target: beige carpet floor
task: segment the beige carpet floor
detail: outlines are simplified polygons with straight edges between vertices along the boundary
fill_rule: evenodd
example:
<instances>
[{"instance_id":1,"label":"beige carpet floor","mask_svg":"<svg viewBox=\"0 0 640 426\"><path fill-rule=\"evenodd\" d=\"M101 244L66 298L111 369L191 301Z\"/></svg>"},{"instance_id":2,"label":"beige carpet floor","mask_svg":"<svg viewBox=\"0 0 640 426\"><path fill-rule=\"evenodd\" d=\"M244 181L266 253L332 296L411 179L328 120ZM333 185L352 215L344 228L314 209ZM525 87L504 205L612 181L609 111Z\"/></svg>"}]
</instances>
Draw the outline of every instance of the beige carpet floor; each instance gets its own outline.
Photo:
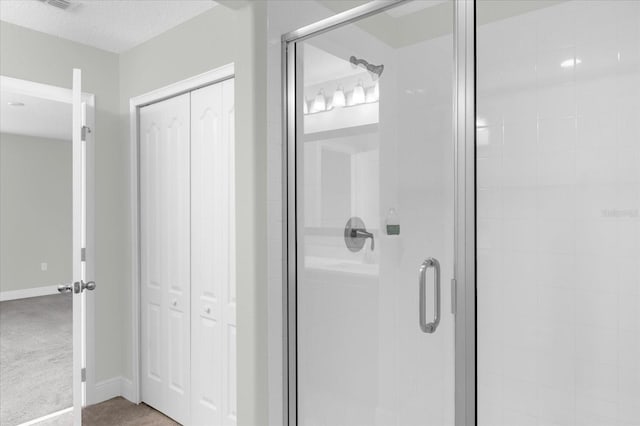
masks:
<instances>
[{"instance_id":1,"label":"beige carpet floor","mask_svg":"<svg viewBox=\"0 0 640 426\"><path fill-rule=\"evenodd\" d=\"M52 295L0 302L0 426L13 426L70 407L72 403L72 301L71 295Z\"/></svg>"},{"instance_id":2,"label":"beige carpet floor","mask_svg":"<svg viewBox=\"0 0 640 426\"><path fill-rule=\"evenodd\" d=\"M83 409L83 426L180 426L178 423L144 403L137 405L132 403L121 397L117 397L110 400Z\"/></svg>"}]
</instances>

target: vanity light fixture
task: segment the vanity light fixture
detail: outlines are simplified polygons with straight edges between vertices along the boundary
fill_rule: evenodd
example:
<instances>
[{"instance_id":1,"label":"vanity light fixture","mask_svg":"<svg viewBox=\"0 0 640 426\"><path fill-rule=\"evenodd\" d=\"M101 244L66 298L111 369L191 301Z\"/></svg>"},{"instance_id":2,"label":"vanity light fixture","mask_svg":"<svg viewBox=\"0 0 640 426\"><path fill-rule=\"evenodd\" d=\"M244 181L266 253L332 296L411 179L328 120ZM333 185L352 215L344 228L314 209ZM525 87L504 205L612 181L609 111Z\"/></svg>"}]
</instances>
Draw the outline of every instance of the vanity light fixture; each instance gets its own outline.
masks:
<instances>
[{"instance_id":1,"label":"vanity light fixture","mask_svg":"<svg viewBox=\"0 0 640 426\"><path fill-rule=\"evenodd\" d=\"M9 104L7 105L14 107L21 107L25 106L25 104L21 102L15 102L11 101L6 103Z\"/></svg>"},{"instance_id":2,"label":"vanity light fixture","mask_svg":"<svg viewBox=\"0 0 640 426\"><path fill-rule=\"evenodd\" d=\"M335 108L339 108L355 106L367 103L374 103L379 102L379 85L377 81L373 86L366 87L363 84L361 79L352 91L346 93L342 85L338 86L334 93L327 96L322 88L311 101L303 100L303 114L306 115L330 111Z\"/></svg>"}]
</instances>

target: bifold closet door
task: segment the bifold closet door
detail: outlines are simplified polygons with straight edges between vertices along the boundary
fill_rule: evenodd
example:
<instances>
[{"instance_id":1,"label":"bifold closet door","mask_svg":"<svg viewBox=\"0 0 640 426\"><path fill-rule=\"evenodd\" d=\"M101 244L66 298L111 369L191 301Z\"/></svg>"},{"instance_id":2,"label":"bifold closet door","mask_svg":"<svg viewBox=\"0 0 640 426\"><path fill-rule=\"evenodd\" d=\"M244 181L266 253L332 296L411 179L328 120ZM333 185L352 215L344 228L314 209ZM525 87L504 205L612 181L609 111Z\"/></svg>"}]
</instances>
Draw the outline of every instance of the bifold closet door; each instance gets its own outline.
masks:
<instances>
[{"instance_id":1,"label":"bifold closet door","mask_svg":"<svg viewBox=\"0 0 640 426\"><path fill-rule=\"evenodd\" d=\"M140 108L140 177L141 213L141 393L143 401L183 424L189 424L190 396L190 180L190 93Z\"/></svg>"},{"instance_id":2,"label":"bifold closet door","mask_svg":"<svg viewBox=\"0 0 640 426\"><path fill-rule=\"evenodd\" d=\"M234 79L191 92L191 179L192 209L191 213L192 295L191 333L192 337L192 425L236 425L236 314L234 222Z\"/></svg>"}]
</instances>

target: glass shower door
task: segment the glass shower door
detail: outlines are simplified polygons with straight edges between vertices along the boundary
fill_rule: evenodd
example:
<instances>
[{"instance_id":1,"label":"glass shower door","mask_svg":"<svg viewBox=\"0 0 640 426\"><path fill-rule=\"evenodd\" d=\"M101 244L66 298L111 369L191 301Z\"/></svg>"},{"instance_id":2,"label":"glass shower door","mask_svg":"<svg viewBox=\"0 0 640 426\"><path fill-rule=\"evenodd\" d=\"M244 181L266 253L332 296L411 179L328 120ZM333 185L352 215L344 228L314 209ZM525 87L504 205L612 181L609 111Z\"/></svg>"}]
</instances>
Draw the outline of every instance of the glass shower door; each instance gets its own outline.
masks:
<instances>
[{"instance_id":1,"label":"glass shower door","mask_svg":"<svg viewBox=\"0 0 640 426\"><path fill-rule=\"evenodd\" d=\"M454 323L451 308L450 280L453 276L453 229L454 157L452 128L453 74L452 2L410 2L295 43L296 119L296 288L297 422L301 425L450 425L454 424Z\"/></svg>"}]
</instances>

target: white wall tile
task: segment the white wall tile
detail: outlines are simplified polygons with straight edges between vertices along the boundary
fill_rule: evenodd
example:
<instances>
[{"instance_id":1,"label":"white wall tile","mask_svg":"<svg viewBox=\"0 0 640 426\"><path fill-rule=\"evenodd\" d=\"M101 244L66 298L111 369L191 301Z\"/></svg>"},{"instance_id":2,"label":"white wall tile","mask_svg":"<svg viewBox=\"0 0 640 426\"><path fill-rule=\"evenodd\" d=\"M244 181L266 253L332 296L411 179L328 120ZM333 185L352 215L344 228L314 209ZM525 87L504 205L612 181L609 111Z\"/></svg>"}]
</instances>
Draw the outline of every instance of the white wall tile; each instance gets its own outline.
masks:
<instances>
[{"instance_id":1,"label":"white wall tile","mask_svg":"<svg viewBox=\"0 0 640 426\"><path fill-rule=\"evenodd\" d=\"M582 396L586 399L595 399L604 403L608 402L615 407L617 398L618 373L616 364L610 364L584 360L579 360L575 363L576 373L576 391L578 396Z\"/></svg>"},{"instance_id":2,"label":"white wall tile","mask_svg":"<svg viewBox=\"0 0 640 426\"><path fill-rule=\"evenodd\" d=\"M584 253L578 253L575 257L575 266L574 273L576 289L582 294L586 292L600 292L604 294L617 295L618 291L618 281L613 273L619 261L615 256L607 255L601 255L598 262L593 262L596 254Z\"/></svg>"},{"instance_id":3,"label":"white wall tile","mask_svg":"<svg viewBox=\"0 0 640 426\"><path fill-rule=\"evenodd\" d=\"M581 149L615 149L618 145L617 128L618 124L617 120L618 114L612 111L609 111L602 114L584 114L577 118L577 143Z\"/></svg>"},{"instance_id":4,"label":"white wall tile","mask_svg":"<svg viewBox=\"0 0 640 426\"><path fill-rule=\"evenodd\" d=\"M537 198L536 213L541 220L550 220L554 219L575 220L576 214L576 208L577 198L575 189L571 185L562 185L547 186L536 188Z\"/></svg>"},{"instance_id":5,"label":"white wall tile","mask_svg":"<svg viewBox=\"0 0 640 426\"><path fill-rule=\"evenodd\" d=\"M576 41L578 45L599 42L605 40L615 40L617 36L618 12L617 8L611 6L612 1L604 0L589 0L587 1L580 1L575 7L575 29Z\"/></svg>"},{"instance_id":6,"label":"white wall tile","mask_svg":"<svg viewBox=\"0 0 640 426\"><path fill-rule=\"evenodd\" d=\"M579 149L576 154L575 165L576 163L576 181L580 184L594 184L613 183L616 181L617 169L617 155L615 151L608 149Z\"/></svg>"},{"instance_id":7,"label":"white wall tile","mask_svg":"<svg viewBox=\"0 0 640 426\"><path fill-rule=\"evenodd\" d=\"M551 119L541 119L539 122L539 150L545 152L567 151L576 149L576 134L577 132L576 119L572 117L567 118Z\"/></svg>"},{"instance_id":8,"label":"white wall tile","mask_svg":"<svg viewBox=\"0 0 640 426\"><path fill-rule=\"evenodd\" d=\"M636 294L623 293L621 292L618 299L618 328L622 331L630 331L640 333L640 295ZM640 366L640 358L638 358L638 363Z\"/></svg>"},{"instance_id":9,"label":"white wall tile","mask_svg":"<svg viewBox=\"0 0 640 426\"><path fill-rule=\"evenodd\" d=\"M598 326L590 327L578 326L576 329L576 355L578 359L588 361L615 365L618 359L618 330L614 327L606 327Z\"/></svg>"},{"instance_id":10,"label":"white wall tile","mask_svg":"<svg viewBox=\"0 0 640 426\"><path fill-rule=\"evenodd\" d=\"M538 266L543 272L539 274L539 282L541 286L558 287L571 289L575 289L579 281L575 271L580 268L576 264L576 257L573 253L569 254L545 253L537 253L537 262Z\"/></svg>"},{"instance_id":11,"label":"white wall tile","mask_svg":"<svg viewBox=\"0 0 640 426\"><path fill-rule=\"evenodd\" d=\"M540 152L538 156L537 179L537 184L543 187L559 185L574 185L577 179L577 165L576 154L572 151L558 151L554 152Z\"/></svg>"},{"instance_id":12,"label":"white wall tile","mask_svg":"<svg viewBox=\"0 0 640 426\"><path fill-rule=\"evenodd\" d=\"M537 109L538 118L563 118L576 116L577 110L576 100L577 94L575 83L571 82L558 85L539 87L537 91L537 98L538 102Z\"/></svg>"},{"instance_id":13,"label":"white wall tile","mask_svg":"<svg viewBox=\"0 0 640 426\"><path fill-rule=\"evenodd\" d=\"M535 155L531 155L526 153L522 154L519 153L515 155L505 155L502 164L502 174L498 176L490 170L486 171L485 175L493 177L501 180L502 186L507 187L531 187L535 186L537 174L537 159Z\"/></svg>"},{"instance_id":14,"label":"white wall tile","mask_svg":"<svg viewBox=\"0 0 640 426\"><path fill-rule=\"evenodd\" d=\"M539 414L540 424L549 425L575 425L575 392L571 390L560 389L544 386L539 390L540 399Z\"/></svg>"},{"instance_id":15,"label":"white wall tile","mask_svg":"<svg viewBox=\"0 0 640 426\"><path fill-rule=\"evenodd\" d=\"M534 417L537 413L537 398L538 396L536 387L534 383L505 376L503 388L505 405L510 410L505 410L505 424L520 425L530 424L527 417ZM518 423L510 423L519 418Z\"/></svg>"},{"instance_id":16,"label":"white wall tile","mask_svg":"<svg viewBox=\"0 0 640 426\"><path fill-rule=\"evenodd\" d=\"M538 308L540 315L544 317L544 321L551 324L575 324L575 314L576 310L575 305L575 293L574 289L550 286L540 286L538 292Z\"/></svg>"},{"instance_id":17,"label":"white wall tile","mask_svg":"<svg viewBox=\"0 0 640 426\"><path fill-rule=\"evenodd\" d=\"M584 425L599 426L603 425L616 424L617 410L616 404L614 401L610 401L597 398L581 390L576 393L576 425Z\"/></svg>"},{"instance_id":18,"label":"white wall tile","mask_svg":"<svg viewBox=\"0 0 640 426\"><path fill-rule=\"evenodd\" d=\"M538 237L536 226L526 219L505 219L502 221L503 229L502 233L503 239L503 247L508 250L531 251L535 250L537 245Z\"/></svg>"},{"instance_id":19,"label":"white wall tile","mask_svg":"<svg viewBox=\"0 0 640 426\"><path fill-rule=\"evenodd\" d=\"M493 266L478 274L478 294L484 294L478 308L479 324L484 325L478 339L479 372L489 367L493 385L479 388L479 425L640 425L640 223L640 76L640 2L616 0L580 0L563 3L479 27L478 110L504 131L500 153L489 149L489 145L479 148L480 157L495 160L479 164L478 187L487 189L479 192L478 215L492 220L480 224L481 240L492 249L484 251L477 262ZM581 62L562 68L562 63L573 58ZM535 26L535 42L531 40L531 26Z\"/></svg>"},{"instance_id":20,"label":"white wall tile","mask_svg":"<svg viewBox=\"0 0 640 426\"><path fill-rule=\"evenodd\" d=\"M538 205L538 192L535 188L513 187L501 189L502 201L501 212L492 212L495 217L501 217L498 213L502 213L502 217L511 219L524 219L535 220L538 213L537 209ZM480 213L482 206L478 205L478 210ZM500 189L495 190L500 191Z\"/></svg>"},{"instance_id":21,"label":"white wall tile","mask_svg":"<svg viewBox=\"0 0 640 426\"><path fill-rule=\"evenodd\" d=\"M537 33L537 49L542 50L571 47L575 45L575 34L577 5L573 2L566 2L568 3L557 6L553 12L549 11L540 11L535 13ZM504 37L509 33L505 33L501 35Z\"/></svg>"},{"instance_id":22,"label":"white wall tile","mask_svg":"<svg viewBox=\"0 0 640 426\"><path fill-rule=\"evenodd\" d=\"M621 294L627 294L640 295L640 264L637 255L626 254L616 258L612 264L612 266L618 273L617 277L618 281L618 287Z\"/></svg>"},{"instance_id":23,"label":"white wall tile","mask_svg":"<svg viewBox=\"0 0 640 426\"><path fill-rule=\"evenodd\" d=\"M538 87L547 87L555 85L571 83L575 80L576 66L560 66L567 61L575 61L576 57L576 50L574 46L556 49L546 50L541 50L537 52L537 60L535 66L537 83Z\"/></svg>"},{"instance_id":24,"label":"white wall tile","mask_svg":"<svg viewBox=\"0 0 640 426\"><path fill-rule=\"evenodd\" d=\"M522 120L511 120L504 123L504 138L505 152L507 155L528 154L530 155L535 153L537 149L537 129L538 127L537 116L533 116L528 119Z\"/></svg>"},{"instance_id":25,"label":"white wall tile","mask_svg":"<svg viewBox=\"0 0 640 426\"><path fill-rule=\"evenodd\" d=\"M578 325L591 326L608 326L612 328L617 327L617 298L615 294L598 291L585 290L576 292L576 322Z\"/></svg>"}]
</instances>

